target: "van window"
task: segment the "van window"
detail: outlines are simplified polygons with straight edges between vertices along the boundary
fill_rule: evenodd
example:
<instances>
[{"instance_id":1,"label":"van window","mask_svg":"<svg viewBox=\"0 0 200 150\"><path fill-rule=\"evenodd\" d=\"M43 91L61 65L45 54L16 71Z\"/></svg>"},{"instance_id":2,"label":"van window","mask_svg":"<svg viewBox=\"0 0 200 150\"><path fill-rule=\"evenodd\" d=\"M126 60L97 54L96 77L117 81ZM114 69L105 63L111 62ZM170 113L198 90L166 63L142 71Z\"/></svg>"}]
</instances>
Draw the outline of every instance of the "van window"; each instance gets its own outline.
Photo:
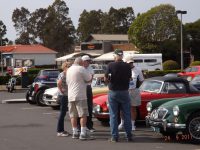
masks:
<instances>
[{"instance_id":1,"label":"van window","mask_svg":"<svg viewBox=\"0 0 200 150\"><path fill-rule=\"evenodd\" d=\"M142 63L143 61L143 59L134 59L134 63Z\"/></svg>"},{"instance_id":2,"label":"van window","mask_svg":"<svg viewBox=\"0 0 200 150\"><path fill-rule=\"evenodd\" d=\"M149 63L153 62L157 62L157 60L155 59L146 59L143 61Z\"/></svg>"}]
</instances>

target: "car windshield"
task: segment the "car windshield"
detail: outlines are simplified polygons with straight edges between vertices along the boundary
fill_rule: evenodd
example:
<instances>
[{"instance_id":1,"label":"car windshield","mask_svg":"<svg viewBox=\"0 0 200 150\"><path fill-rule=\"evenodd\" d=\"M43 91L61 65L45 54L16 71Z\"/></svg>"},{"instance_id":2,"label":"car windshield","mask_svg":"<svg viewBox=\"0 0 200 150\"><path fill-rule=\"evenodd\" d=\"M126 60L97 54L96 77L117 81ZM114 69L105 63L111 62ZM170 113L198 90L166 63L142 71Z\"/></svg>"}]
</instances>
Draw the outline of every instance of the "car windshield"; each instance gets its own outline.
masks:
<instances>
[{"instance_id":1,"label":"car windshield","mask_svg":"<svg viewBox=\"0 0 200 150\"><path fill-rule=\"evenodd\" d=\"M159 93L162 87L162 82L161 81L157 81L147 80L143 82L140 88L141 91L150 92L155 93Z\"/></svg>"},{"instance_id":2,"label":"car windshield","mask_svg":"<svg viewBox=\"0 0 200 150\"><path fill-rule=\"evenodd\" d=\"M191 82L193 83L198 82L199 84L200 80L200 75L196 75L192 80Z\"/></svg>"},{"instance_id":3,"label":"car windshield","mask_svg":"<svg viewBox=\"0 0 200 150\"><path fill-rule=\"evenodd\" d=\"M105 84L103 78L93 78L91 86L94 87L100 87L105 86Z\"/></svg>"},{"instance_id":4,"label":"car windshield","mask_svg":"<svg viewBox=\"0 0 200 150\"><path fill-rule=\"evenodd\" d=\"M186 91L186 87L184 83L178 82L165 82L162 90L162 93L176 94L181 93L186 93L187 89Z\"/></svg>"}]
</instances>

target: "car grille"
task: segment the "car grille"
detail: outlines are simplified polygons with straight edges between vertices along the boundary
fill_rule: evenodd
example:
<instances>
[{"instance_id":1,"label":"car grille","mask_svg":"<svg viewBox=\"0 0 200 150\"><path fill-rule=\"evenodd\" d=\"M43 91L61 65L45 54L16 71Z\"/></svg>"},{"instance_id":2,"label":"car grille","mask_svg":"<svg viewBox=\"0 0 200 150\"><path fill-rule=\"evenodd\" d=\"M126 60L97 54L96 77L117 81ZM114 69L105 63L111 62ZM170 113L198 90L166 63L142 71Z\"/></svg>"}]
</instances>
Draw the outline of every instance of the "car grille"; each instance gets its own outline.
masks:
<instances>
[{"instance_id":1,"label":"car grille","mask_svg":"<svg viewBox=\"0 0 200 150\"><path fill-rule=\"evenodd\" d=\"M154 120L160 120L164 119L164 118L166 115L168 111L167 109L161 107L159 108L154 110L151 114L150 118Z\"/></svg>"},{"instance_id":2,"label":"car grille","mask_svg":"<svg viewBox=\"0 0 200 150\"><path fill-rule=\"evenodd\" d=\"M44 97L45 95L46 99L52 99L52 95L45 94Z\"/></svg>"}]
</instances>

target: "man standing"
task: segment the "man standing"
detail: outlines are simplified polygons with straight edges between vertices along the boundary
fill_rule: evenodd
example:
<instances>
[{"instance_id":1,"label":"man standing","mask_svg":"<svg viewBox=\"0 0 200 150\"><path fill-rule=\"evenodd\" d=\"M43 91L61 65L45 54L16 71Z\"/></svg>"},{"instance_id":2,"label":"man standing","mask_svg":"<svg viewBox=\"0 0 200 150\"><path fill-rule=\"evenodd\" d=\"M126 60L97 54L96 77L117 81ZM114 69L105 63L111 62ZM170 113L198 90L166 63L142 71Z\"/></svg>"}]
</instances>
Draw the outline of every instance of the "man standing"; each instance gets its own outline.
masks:
<instances>
[{"instance_id":1,"label":"man standing","mask_svg":"<svg viewBox=\"0 0 200 150\"><path fill-rule=\"evenodd\" d=\"M82 59L80 58L76 58L73 65L68 69L67 74L68 94L68 98L69 104L68 102L69 111L69 115L71 119L72 128L73 132L72 138L76 139L80 138L78 139L84 140L91 139L91 138L88 133L87 135L86 128L86 124L88 113L87 100L86 91L87 83L90 82L91 82L92 78L91 76L82 65L83 63ZM80 135L79 137L77 126L77 118L80 117L81 131Z\"/></svg>"},{"instance_id":2,"label":"man standing","mask_svg":"<svg viewBox=\"0 0 200 150\"><path fill-rule=\"evenodd\" d=\"M95 132L95 129L93 127L92 115L93 107L93 97L91 85L91 82L87 84L87 92L86 90L87 96L87 100L88 108L89 116L87 117L87 121L86 125L87 127L90 131L91 132ZM91 59L88 55L84 55L83 57L82 55L83 65L88 72L89 73L90 73L93 78L94 73L93 69L90 65Z\"/></svg>"},{"instance_id":3,"label":"man standing","mask_svg":"<svg viewBox=\"0 0 200 150\"><path fill-rule=\"evenodd\" d=\"M131 112L132 126L132 130L134 131L136 127L135 126L135 121L137 117L137 107L141 105L141 97L139 88L144 79L142 72L140 69L134 66L134 62L133 57L129 56L125 58L126 63L128 63L132 69L132 77L129 84L129 91L131 102ZM122 129L124 126L124 122L123 118L121 118L121 122L119 126L118 125L118 129Z\"/></svg>"},{"instance_id":4,"label":"man standing","mask_svg":"<svg viewBox=\"0 0 200 150\"><path fill-rule=\"evenodd\" d=\"M111 136L112 136L110 141L113 142L118 142L119 137L118 128L118 116L119 112L118 108L120 107L124 120L124 126L126 133L127 137L127 141L132 141L131 124L130 100L128 89L129 87L129 82L131 78L131 70L130 66L126 63L122 61L123 55L123 51L117 48L114 52L114 56L115 62L113 62L109 64L105 75L106 81L110 82L109 83L108 87L109 87L108 99L109 105L110 118Z\"/></svg>"}]
</instances>

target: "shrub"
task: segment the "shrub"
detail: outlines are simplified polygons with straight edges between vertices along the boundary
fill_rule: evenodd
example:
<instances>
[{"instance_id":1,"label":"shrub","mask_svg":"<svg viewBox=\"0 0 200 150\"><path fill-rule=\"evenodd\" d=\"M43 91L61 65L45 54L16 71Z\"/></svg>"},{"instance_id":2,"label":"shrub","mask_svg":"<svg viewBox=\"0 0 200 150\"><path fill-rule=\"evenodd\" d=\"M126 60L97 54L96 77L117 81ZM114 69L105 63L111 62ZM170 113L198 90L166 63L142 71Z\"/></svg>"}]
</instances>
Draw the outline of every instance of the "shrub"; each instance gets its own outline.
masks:
<instances>
[{"instance_id":1,"label":"shrub","mask_svg":"<svg viewBox=\"0 0 200 150\"><path fill-rule=\"evenodd\" d=\"M179 64L175 61L171 60L168 60L164 62L163 65L163 70L175 70L180 69L180 68Z\"/></svg>"},{"instance_id":2,"label":"shrub","mask_svg":"<svg viewBox=\"0 0 200 150\"><path fill-rule=\"evenodd\" d=\"M200 61L194 61L189 65L192 66L196 66L200 65Z\"/></svg>"}]
</instances>

